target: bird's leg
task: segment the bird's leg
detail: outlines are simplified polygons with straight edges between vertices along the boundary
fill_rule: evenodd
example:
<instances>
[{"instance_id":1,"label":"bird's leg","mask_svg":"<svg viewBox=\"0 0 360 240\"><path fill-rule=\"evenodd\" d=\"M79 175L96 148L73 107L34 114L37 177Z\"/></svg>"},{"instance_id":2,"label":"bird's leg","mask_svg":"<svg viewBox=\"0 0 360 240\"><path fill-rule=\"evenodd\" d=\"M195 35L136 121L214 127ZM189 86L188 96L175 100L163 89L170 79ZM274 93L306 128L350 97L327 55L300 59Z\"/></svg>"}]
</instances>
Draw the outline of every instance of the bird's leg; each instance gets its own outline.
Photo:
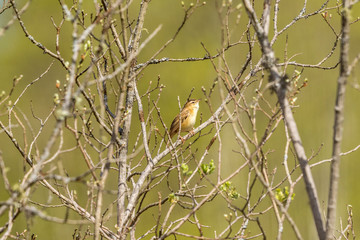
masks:
<instances>
[{"instance_id":1,"label":"bird's leg","mask_svg":"<svg viewBox=\"0 0 360 240\"><path fill-rule=\"evenodd\" d=\"M194 136L195 132L194 134L194 129L193 129L188 132L192 135L190 136Z\"/></svg>"},{"instance_id":2,"label":"bird's leg","mask_svg":"<svg viewBox=\"0 0 360 240\"><path fill-rule=\"evenodd\" d=\"M179 134L179 137L182 142L183 145L185 143L185 139L181 136Z\"/></svg>"}]
</instances>

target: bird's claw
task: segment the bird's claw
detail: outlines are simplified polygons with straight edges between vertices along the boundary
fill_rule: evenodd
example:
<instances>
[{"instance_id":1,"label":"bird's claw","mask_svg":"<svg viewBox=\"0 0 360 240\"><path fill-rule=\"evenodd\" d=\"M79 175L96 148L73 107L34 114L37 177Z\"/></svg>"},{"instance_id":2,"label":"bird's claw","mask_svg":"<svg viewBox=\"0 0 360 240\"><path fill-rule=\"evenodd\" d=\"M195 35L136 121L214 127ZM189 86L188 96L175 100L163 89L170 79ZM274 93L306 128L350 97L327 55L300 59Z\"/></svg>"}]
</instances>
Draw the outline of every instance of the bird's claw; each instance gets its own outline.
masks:
<instances>
[{"instance_id":1,"label":"bird's claw","mask_svg":"<svg viewBox=\"0 0 360 240\"><path fill-rule=\"evenodd\" d=\"M182 142L183 145L185 143L185 139L183 137L179 136L179 137Z\"/></svg>"}]
</instances>

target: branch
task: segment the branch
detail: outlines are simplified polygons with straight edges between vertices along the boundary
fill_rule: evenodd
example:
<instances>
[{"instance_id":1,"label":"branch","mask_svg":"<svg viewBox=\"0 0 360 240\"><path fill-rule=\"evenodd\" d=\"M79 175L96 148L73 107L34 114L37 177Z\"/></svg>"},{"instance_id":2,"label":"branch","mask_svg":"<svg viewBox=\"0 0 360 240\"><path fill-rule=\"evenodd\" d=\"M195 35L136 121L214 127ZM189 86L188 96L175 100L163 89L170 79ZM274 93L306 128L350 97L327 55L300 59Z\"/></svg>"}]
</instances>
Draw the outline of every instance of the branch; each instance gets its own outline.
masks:
<instances>
[{"instance_id":1,"label":"branch","mask_svg":"<svg viewBox=\"0 0 360 240\"><path fill-rule=\"evenodd\" d=\"M336 205L337 201L338 189L340 170L340 163L341 147L343 132L344 110L346 83L348 77L349 71L349 34L350 32L349 15L350 8L349 10L350 0L343 0L342 21L342 34L340 50L340 74L337 81L337 88L335 108L334 130L333 141L333 149L331 166L330 179L330 184L328 200L327 218L326 227L326 239L332 239L333 237L336 214Z\"/></svg>"},{"instance_id":2,"label":"branch","mask_svg":"<svg viewBox=\"0 0 360 240\"><path fill-rule=\"evenodd\" d=\"M276 65L276 60L274 52L272 49L267 35L260 23L253 8L249 0L243 0L247 13L255 30L258 39L261 46L262 54L264 58L264 62L263 63L270 73L270 80L274 87L276 93L284 116L285 124L287 125L292 142L303 173L307 193L309 198L312 211L318 234L320 239L324 239L325 235L325 229L321 215L321 210L317 194L315 183L307 159L304 148L302 144L300 135L288 100L286 97L287 88L286 77L281 73Z\"/></svg>"},{"instance_id":3,"label":"branch","mask_svg":"<svg viewBox=\"0 0 360 240\"><path fill-rule=\"evenodd\" d=\"M128 83L126 93L126 103L125 110L127 114L126 118L124 122L123 133L120 137L124 147L120 150L119 157L118 186L117 216L118 234L122 237L119 239L123 239L125 234L121 234L128 230L123 227L127 224L126 217L125 205L127 193L127 164L128 142L131 124L133 104L135 96L136 74L134 70L136 62L136 58L131 59L131 63L126 71L124 80ZM140 41L143 29L143 25L149 2L149 0L143 0L140 4L140 10L138 16L137 23L129 41L129 48L130 56L138 54L145 42L140 45ZM120 105L121 98L119 98L118 105L114 127L113 132L113 136L117 132L119 121L120 123L121 103Z\"/></svg>"},{"instance_id":4,"label":"branch","mask_svg":"<svg viewBox=\"0 0 360 240\"><path fill-rule=\"evenodd\" d=\"M181 144L184 143L179 139L171 146L167 148L162 152L160 153L150 161L146 167L142 172L138 180L134 186L133 190L129 199L129 202L126 208L125 215L123 222L126 223L130 217L136 205L140 192L141 187L145 182L148 176L152 173L155 166L159 161ZM206 127L215 121L219 116L223 110L226 104L231 98L230 92L227 97L210 118L195 129L193 130L193 134L189 133L183 137L183 141L185 141Z\"/></svg>"}]
</instances>

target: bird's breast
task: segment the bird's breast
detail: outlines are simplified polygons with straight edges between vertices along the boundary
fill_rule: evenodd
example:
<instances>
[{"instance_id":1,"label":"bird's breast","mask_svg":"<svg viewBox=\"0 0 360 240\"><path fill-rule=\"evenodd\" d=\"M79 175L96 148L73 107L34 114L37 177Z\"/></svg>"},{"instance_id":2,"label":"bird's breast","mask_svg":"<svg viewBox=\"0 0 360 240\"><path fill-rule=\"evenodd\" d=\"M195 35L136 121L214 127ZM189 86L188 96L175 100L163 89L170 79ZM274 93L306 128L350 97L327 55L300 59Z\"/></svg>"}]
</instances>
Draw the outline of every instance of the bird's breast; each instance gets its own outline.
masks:
<instances>
[{"instance_id":1,"label":"bird's breast","mask_svg":"<svg viewBox=\"0 0 360 240\"><path fill-rule=\"evenodd\" d=\"M192 130L196 122L197 110L199 109L195 109L190 112L192 113L188 115L190 116L181 124L182 130L183 131L188 131Z\"/></svg>"}]
</instances>

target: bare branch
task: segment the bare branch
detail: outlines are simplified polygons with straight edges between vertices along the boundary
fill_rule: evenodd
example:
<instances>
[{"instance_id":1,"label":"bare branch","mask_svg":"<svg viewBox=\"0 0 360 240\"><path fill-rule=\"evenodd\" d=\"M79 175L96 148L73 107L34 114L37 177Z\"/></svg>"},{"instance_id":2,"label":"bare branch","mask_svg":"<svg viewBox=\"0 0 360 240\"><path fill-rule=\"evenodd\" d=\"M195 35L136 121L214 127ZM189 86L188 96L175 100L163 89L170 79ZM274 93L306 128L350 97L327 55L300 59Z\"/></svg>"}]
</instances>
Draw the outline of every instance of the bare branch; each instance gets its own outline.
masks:
<instances>
[{"instance_id":1,"label":"bare branch","mask_svg":"<svg viewBox=\"0 0 360 240\"><path fill-rule=\"evenodd\" d=\"M243 0L247 12L258 37L264 58L264 64L271 74L271 81L277 94L283 113L285 122L289 130L289 133L295 149L297 157L300 163L303 174L307 192L309 197L311 207L319 238L321 239L325 239L325 227L321 215L321 210L314 180L312 176L305 152L297 127L290 105L286 97L287 86L286 81L286 75L282 76L275 64L276 59L267 36L260 24L254 11L249 1L247 0Z\"/></svg>"},{"instance_id":2,"label":"bare branch","mask_svg":"<svg viewBox=\"0 0 360 240\"><path fill-rule=\"evenodd\" d=\"M349 35L350 31L349 18L349 10L350 0L343 0L342 21L342 35L340 49L340 72L339 77L337 83L337 87L335 109L334 129L333 142L333 149L331 165L330 180L327 214L326 231L326 235L325 239L332 239L334 234L336 215L336 210L338 190L340 169L340 161L341 147L343 132L344 108L346 84L349 72Z\"/></svg>"}]
</instances>

